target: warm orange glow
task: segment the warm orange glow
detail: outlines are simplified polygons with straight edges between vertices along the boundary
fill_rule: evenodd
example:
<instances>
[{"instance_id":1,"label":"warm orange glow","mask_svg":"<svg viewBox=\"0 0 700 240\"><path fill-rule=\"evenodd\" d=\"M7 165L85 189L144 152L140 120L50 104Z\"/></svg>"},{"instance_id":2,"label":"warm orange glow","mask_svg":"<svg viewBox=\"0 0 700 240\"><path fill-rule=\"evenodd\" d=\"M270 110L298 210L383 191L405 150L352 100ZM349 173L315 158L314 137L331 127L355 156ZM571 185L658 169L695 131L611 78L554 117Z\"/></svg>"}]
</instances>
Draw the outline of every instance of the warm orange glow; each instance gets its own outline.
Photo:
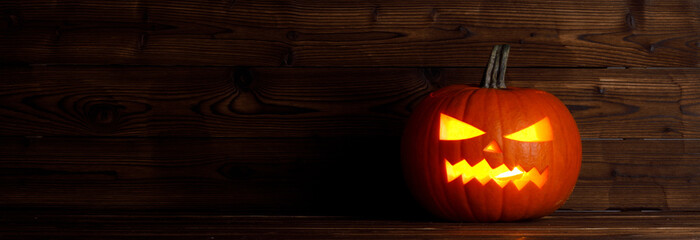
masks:
<instances>
[{"instance_id":1,"label":"warm orange glow","mask_svg":"<svg viewBox=\"0 0 700 240\"><path fill-rule=\"evenodd\" d=\"M473 166L469 165L465 159L453 165L449 161L445 160L446 171L447 175L447 181L451 182L461 176L463 184L465 184L474 179L478 181L483 185L487 184L489 181L493 181L503 188L511 181L519 191L529 182L532 182L541 189L548 177L548 169L545 169L541 174L535 167L525 173L519 165L512 169L508 169L504 164L492 169L484 158L483 160Z\"/></svg>"},{"instance_id":2,"label":"warm orange glow","mask_svg":"<svg viewBox=\"0 0 700 240\"><path fill-rule=\"evenodd\" d=\"M499 146L495 140L492 141L492 142L483 149L483 151L487 152L496 153L500 153L502 152Z\"/></svg>"},{"instance_id":3,"label":"warm orange glow","mask_svg":"<svg viewBox=\"0 0 700 240\"><path fill-rule=\"evenodd\" d=\"M516 167L516 168L507 172L502 173L494 177L494 178L502 180L505 179L519 179L523 173L520 169Z\"/></svg>"},{"instance_id":4,"label":"warm orange glow","mask_svg":"<svg viewBox=\"0 0 700 240\"><path fill-rule=\"evenodd\" d=\"M518 141L525 142L537 142L552 141L553 137L551 126L548 117L545 118L526 128L511 134L505 136L505 138Z\"/></svg>"},{"instance_id":5,"label":"warm orange glow","mask_svg":"<svg viewBox=\"0 0 700 240\"><path fill-rule=\"evenodd\" d=\"M445 114L440 114L440 140L462 140L471 138L482 135L485 133L479 129L459 120L449 116Z\"/></svg>"}]
</instances>

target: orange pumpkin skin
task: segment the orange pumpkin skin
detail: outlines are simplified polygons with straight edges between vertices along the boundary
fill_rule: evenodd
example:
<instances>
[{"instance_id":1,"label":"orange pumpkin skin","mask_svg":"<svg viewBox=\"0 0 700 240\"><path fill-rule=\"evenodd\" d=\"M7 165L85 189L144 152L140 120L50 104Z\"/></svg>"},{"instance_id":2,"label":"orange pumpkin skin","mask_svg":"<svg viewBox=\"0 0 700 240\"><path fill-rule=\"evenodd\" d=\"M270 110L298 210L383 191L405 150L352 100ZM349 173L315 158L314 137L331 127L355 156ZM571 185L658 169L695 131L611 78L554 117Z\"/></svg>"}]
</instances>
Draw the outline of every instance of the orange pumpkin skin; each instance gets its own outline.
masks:
<instances>
[{"instance_id":1,"label":"orange pumpkin skin","mask_svg":"<svg viewBox=\"0 0 700 240\"><path fill-rule=\"evenodd\" d=\"M432 93L417 106L407 123L402 141L402 160L407 184L418 201L433 214L449 220L486 222L501 221L512 221L538 218L551 213L561 206L572 192L579 173L581 162L581 141L575 121L564 104L551 94L539 90L520 88L495 89L453 85ZM475 179L464 183L460 177L449 182L445 163L456 164L465 159L472 167L484 159L492 169L504 164L510 169L518 167L525 172L534 168L540 171L547 170L548 174L542 187L530 181L520 189L512 181L501 187L495 179L483 184ZM462 140L441 141L441 114L448 115L483 131L482 135ZM550 120L552 140L537 142L522 142L503 137L527 127L546 117ZM484 151L494 140L500 148L499 153Z\"/></svg>"}]
</instances>

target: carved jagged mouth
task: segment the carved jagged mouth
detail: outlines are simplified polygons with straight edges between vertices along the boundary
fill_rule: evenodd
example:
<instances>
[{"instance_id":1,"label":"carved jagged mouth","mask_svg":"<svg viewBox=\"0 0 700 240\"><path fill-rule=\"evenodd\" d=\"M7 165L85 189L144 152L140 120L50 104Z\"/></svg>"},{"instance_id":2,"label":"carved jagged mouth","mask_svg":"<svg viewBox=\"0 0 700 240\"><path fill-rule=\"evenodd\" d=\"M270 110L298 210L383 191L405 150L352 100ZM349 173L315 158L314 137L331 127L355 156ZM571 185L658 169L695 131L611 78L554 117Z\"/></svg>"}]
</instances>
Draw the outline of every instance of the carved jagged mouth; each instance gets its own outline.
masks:
<instances>
[{"instance_id":1,"label":"carved jagged mouth","mask_svg":"<svg viewBox=\"0 0 700 240\"><path fill-rule=\"evenodd\" d=\"M548 168L545 168L543 172L541 172L535 168L533 168L526 172L519 165L510 170L504 163L496 168L492 168L485 159L484 159L472 167L465 159L453 165L445 158L445 163L448 183L453 181L461 176L463 184L466 184L470 181L475 180L479 182L483 185L486 185L489 181L493 181L501 187L505 187L511 181L519 191L530 182L534 183L537 187L541 188L548 179Z\"/></svg>"}]
</instances>

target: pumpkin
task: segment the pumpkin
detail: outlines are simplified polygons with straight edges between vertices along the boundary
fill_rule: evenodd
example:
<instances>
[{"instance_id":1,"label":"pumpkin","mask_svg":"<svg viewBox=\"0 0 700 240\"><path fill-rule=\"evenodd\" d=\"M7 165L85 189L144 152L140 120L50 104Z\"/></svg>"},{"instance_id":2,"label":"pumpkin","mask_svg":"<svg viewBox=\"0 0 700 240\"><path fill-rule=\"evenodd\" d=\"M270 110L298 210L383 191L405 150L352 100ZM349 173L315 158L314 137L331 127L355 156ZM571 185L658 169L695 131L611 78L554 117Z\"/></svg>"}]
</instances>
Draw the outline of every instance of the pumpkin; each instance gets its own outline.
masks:
<instances>
[{"instance_id":1,"label":"pumpkin","mask_svg":"<svg viewBox=\"0 0 700 240\"><path fill-rule=\"evenodd\" d=\"M480 86L452 85L434 92L427 96L416 106L407 123L402 140L402 163L407 184L418 201L433 214L450 220L487 222L498 221L510 221L539 218L553 212L563 204L574 188L581 165L581 144L577 126L566 106L554 96L543 91L532 89L506 87L504 78L509 45L495 46Z\"/></svg>"}]
</instances>

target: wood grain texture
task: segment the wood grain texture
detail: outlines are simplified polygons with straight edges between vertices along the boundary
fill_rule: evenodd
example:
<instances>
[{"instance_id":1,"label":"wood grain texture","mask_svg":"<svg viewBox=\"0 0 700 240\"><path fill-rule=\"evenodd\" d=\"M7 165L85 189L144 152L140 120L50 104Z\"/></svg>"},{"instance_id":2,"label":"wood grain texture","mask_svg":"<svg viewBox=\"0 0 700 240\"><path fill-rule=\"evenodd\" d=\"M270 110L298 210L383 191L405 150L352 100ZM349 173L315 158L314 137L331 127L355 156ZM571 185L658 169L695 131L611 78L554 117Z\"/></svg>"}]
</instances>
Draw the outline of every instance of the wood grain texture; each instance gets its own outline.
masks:
<instances>
[{"instance_id":1,"label":"wood grain texture","mask_svg":"<svg viewBox=\"0 0 700 240\"><path fill-rule=\"evenodd\" d=\"M693 140L589 140L583 142L583 161L579 179L572 195L562 208L577 210L599 210L603 209L634 210L644 209L651 210L684 210L695 211L700 210L698 199L700 195L700 163L697 156L700 151L700 141Z\"/></svg>"},{"instance_id":2,"label":"wood grain texture","mask_svg":"<svg viewBox=\"0 0 700 240\"><path fill-rule=\"evenodd\" d=\"M623 0L444 1L176 0L25 0L0 2L0 239L413 239L516 238L539 239L681 239L700 238L700 82L700 0L639 1ZM579 181L569 201L554 215L532 222L486 224L438 223L415 203L404 185L399 158L399 142L404 123L414 106L430 92L449 84L477 84L493 44L511 44L507 85L538 88L557 95L571 110L583 136L583 162Z\"/></svg>"},{"instance_id":3,"label":"wood grain texture","mask_svg":"<svg viewBox=\"0 0 700 240\"><path fill-rule=\"evenodd\" d=\"M454 84L478 84L482 70L457 68L238 68L216 67L121 67L52 66L0 68L0 135L29 136L176 136L199 137L297 137L358 135L369 136L399 136L412 108L426 95L442 86ZM508 71L506 79L509 86L537 88L551 93L560 98L571 110L583 138L699 138L700 131L700 69L583 69L515 68Z\"/></svg>"},{"instance_id":4,"label":"wood grain texture","mask_svg":"<svg viewBox=\"0 0 700 240\"><path fill-rule=\"evenodd\" d=\"M521 1L516 4L506 1L479 1L461 2L439 1L251 1L247 0L227 1L196 0L178 1L149 0L103 1L62 0L58 1L33 0L29 1L3 1L0 5L0 63L25 64L80 64L269 66L483 66L493 45L506 42L513 46L509 62L510 66L558 66L573 67L636 66L699 67L700 37L700 2L691 0L653 1L534 1Z\"/></svg>"},{"instance_id":5,"label":"wood grain texture","mask_svg":"<svg viewBox=\"0 0 700 240\"><path fill-rule=\"evenodd\" d=\"M39 208L86 210L104 209L167 210L242 214L356 214L377 215L394 214L411 204L411 198L403 185L398 154L398 139L375 141L362 138L306 139L264 139L196 138L187 139L167 138L5 138L0 145L0 191L2 195L0 209ZM374 214L380 207L389 208Z\"/></svg>"},{"instance_id":6,"label":"wood grain texture","mask_svg":"<svg viewBox=\"0 0 700 240\"><path fill-rule=\"evenodd\" d=\"M404 185L399 156L399 137L354 137L285 139L189 138L7 138L0 138L0 209L68 209L79 211L112 210L179 211L224 214L302 214L376 216L418 216L423 214ZM579 180L573 194L562 209L579 210L653 210L700 211L700 189L700 163L696 160L700 151L700 140L588 140L583 142L583 162Z\"/></svg>"},{"instance_id":7,"label":"wood grain texture","mask_svg":"<svg viewBox=\"0 0 700 240\"><path fill-rule=\"evenodd\" d=\"M700 236L700 215L694 213L557 213L536 221L488 224L435 222L423 220L373 219L327 216L217 216L190 214L155 214L147 215L87 214L83 215L65 212L61 213L14 213L0 215L0 231L3 235L3 239L39 239L43 238L60 239L231 239L463 239L468 238L491 239L693 239Z\"/></svg>"}]
</instances>

